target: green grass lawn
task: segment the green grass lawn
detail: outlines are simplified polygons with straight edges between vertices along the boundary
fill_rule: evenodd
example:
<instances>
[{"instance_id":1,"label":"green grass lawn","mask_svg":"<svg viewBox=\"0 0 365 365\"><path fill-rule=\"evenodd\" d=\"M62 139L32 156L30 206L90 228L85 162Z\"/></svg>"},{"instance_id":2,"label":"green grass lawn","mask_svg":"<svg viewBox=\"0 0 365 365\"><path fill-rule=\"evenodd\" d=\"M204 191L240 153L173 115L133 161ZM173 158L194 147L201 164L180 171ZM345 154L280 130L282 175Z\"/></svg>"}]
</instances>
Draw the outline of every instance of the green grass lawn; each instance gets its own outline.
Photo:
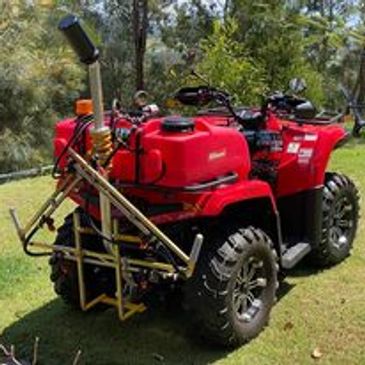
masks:
<instances>
[{"instance_id":1,"label":"green grass lawn","mask_svg":"<svg viewBox=\"0 0 365 365\"><path fill-rule=\"evenodd\" d=\"M329 270L316 272L304 267L292 271L280 290L280 299L272 312L270 325L252 342L232 352L227 352L198 343L187 325L189 318L179 311L168 311L164 308L154 308L124 323L119 322L113 309L104 312L83 314L70 310L55 295L48 279L49 269L46 259L33 259L23 254L8 215L8 206L18 206L20 216L24 221L53 189L53 182L49 176L0 185L0 343L15 344L19 354L24 357L30 354L35 335L40 337L40 364L52 365L71 364L74 355L80 347L83 352L81 364L194 364L217 364L222 365L245 364L365 364L365 244L363 219L361 222L352 256L343 263ZM354 179L363 195L365 194L365 145L360 141L336 152L333 156L331 170L344 172ZM72 207L68 203L57 213L60 220ZM321 359L312 359L311 354L317 346L322 354Z\"/></svg>"}]
</instances>

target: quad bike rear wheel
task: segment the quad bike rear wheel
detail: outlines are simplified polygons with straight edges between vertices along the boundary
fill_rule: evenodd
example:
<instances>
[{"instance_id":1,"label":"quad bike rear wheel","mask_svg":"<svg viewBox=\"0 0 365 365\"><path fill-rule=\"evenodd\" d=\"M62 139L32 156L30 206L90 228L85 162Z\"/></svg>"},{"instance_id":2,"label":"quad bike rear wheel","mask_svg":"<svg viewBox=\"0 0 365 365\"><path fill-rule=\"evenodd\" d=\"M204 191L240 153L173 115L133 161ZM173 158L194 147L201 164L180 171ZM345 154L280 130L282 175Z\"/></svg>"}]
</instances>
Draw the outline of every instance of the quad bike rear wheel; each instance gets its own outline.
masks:
<instances>
[{"instance_id":1,"label":"quad bike rear wheel","mask_svg":"<svg viewBox=\"0 0 365 365\"><path fill-rule=\"evenodd\" d=\"M277 256L270 239L263 231L251 227L224 234L211 242L205 242L208 252L202 252L196 271L192 279L186 284L186 306L191 309L195 326L203 337L215 343L225 346L236 346L246 342L258 335L268 322L270 312L275 300L275 293L278 286L277 271L278 271Z\"/></svg>"},{"instance_id":2,"label":"quad bike rear wheel","mask_svg":"<svg viewBox=\"0 0 365 365\"><path fill-rule=\"evenodd\" d=\"M322 220L322 231L321 240L319 246L311 252L311 256L312 262L318 266L324 267L333 265L342 261L350 254L358 225L359 211L359 194L353 182L347 176L336 173L327 173L323 191Z\"/></svg>"},{"instance_id":3,"label":"quad bike rear wheel","mask_svg":"<svg viewBox=\"0 0 365 365\"><path fill-rule=\"evenodd\" d=\"M54 289L57 295L60 296L65 303L77 309L80 309L80 300L77 267L76 262L65 259L63 253L59 252L54 252L49 261L51 268L51 274L50 278L54 285ZM113 271L109 269L98 267L88 264L84 264L84 278L86 294L86 300L89 301L103 293L111 291L113 283ZM62 245L68 247L74 247L75 243L73 219L73 213L65 217L64 224L58 229L58 233L54 245ZM105 252L100 238L95 235L81 235L81 239L83 247L100 252ZM77 211L80 216L80 222L83 227L88 226L89 220L82 210L78 207ZM95 307L103 310L104 306L101 304Z\"/></svg>"}]
</instances>

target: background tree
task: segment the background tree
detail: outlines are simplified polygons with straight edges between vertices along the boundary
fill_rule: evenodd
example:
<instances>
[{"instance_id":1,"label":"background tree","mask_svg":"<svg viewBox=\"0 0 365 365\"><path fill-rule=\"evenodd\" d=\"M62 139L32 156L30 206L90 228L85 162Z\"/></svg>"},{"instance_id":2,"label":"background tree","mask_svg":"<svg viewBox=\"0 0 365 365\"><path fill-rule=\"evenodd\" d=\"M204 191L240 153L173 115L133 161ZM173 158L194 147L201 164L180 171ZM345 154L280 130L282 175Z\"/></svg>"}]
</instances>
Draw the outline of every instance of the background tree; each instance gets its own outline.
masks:
<instances>
[{"instance_id":1,"label":"background tree","mask_svg":"<svg viewBox=\"0 0 365 365\"><path fill-rule=\"evenodd\" d=\"M6 1L0 2L0 142L0 171L12 170L44 162L49 154L53 125L56 120L71 113L74 99L80 95L89 96L85 71L57 30L56 24L64 14L72 12L80 16L102 51L102 72L106 109L114 98L119 98L124 106L129 106L136 89L144 88L151 94L151 100L161 104L167 96L186 83L197 82L188 77L192 69L197 70L215 86L224 88L233 94L237 102L244 104L258 104L262 95L277 90L285 90L291 77L304 77L309 85L307 95L319 105L336 107L344 102L337 90L340 83L344 83L353 90L358 102L365 103L364 5L362 0L257 0L188 0L32 0L15 2Z\"/></svg>"},{"instance_id":2,"label":"background tree","mask_svg":"<svg viewBox=\"0 0 365 365\"><path fill-rule=\"evenodd\" d=\"M56 29L52 29L58 12L56 7L51 11L47 8L37 7L30 3L2 2L0 12L0 51L2 55L0 62L0 171L7 171L32 166L43 162L45 158L49 158L52 139L52 127L57 118L68 113L72 110L73 101L78 95L82 87L83 71L79 68L71 51L64 47Z\"/></svg>"},{"instance_id":3,"label":"background tree","mask_svg":"<svg viewBox=\"0 0 365 365\"><path fill-rule=\"evenodd\" d=\"M227 91L235 98L235 102L246 105L253 104L257 104L261 102L261 96L265 91L265 72L261 65L257 63L249 56L245 46L234 39L238 26L235 20L229 20L223 24L217 21L214 26L213 34L205 40L201 42L201 48L202 56L200 61L196 66L197 71L208 79L211 84Z\"/></svg>"},{"instance_id":4,"label":"background tree","mask_svg":"<svg viewBox=\"0 0 365 365\"><path fill-rule=\"evenodd\" d=\"M132 23L133 21L133 34L135 50L135 58L136 80L136 89L140 90L144 89L144 64L146 48L147 36L148 28L149 24L148 17L148 0L133 0Z\"/></svg>"},{"instance_id":5,"label":"background tree","mask_svg":"<svg viewBox=\"0 0 365 365\"><path fill-rule=\"evenodd\" d=\"M93 16L97 20L94 25L101 36L100 46L103 52L102 67L106 100L109 105L113 98L119 98L126 104L130 103L135 90L147 88L153 96L158 98L161 92L161 81L164 85L166 70L173 57L160 38L161 26L168 14L164 12L175 2L171 0L164 1L158 0L104 0L101 12L94 11ZM85 8L90 10L90 4Z\"/></svg>"}]
</instances>

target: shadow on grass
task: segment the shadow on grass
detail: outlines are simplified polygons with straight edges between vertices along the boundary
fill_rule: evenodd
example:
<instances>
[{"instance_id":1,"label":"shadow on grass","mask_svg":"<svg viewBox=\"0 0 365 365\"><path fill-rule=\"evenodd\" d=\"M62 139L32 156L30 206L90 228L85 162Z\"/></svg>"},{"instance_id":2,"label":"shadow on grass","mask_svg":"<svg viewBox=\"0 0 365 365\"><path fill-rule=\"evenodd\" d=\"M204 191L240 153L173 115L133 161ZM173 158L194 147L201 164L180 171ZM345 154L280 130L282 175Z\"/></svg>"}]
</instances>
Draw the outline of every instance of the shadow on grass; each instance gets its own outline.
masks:
<instances>
[{"instance_id":1,"label":"shadow on grass","mask_svg":"<svg viewBox=\"0 0 365 365\"><path fill-rule=\"evenodd\" d=\"M294 284L288 283L288 282L284 280L285 281L281 281L280 284L279 288L277 291L277 301L279 301L287 295L295 286Z\"/></svg>"},{"instance_id":2,"label":"shadow on grass","mask_svg":"<svg viewBox=\"0 0 365 365\"><path fill-rule=\"evenodd\" d=\"M300 262L292 269L288 271L286 276L289 277L299 278L304 277L309 277L314 275L318 275L325 271L329 269L331 269L331 267L326 268L322 268L314 266L313 263L311 263L309 259L306 258Z\"/></svg>"},{"instance_id":3,"label":"shadow on grass","mask_svg":"<svg viewBox=\"0 0 365 365\"><path fill-rule=\"evenodd\" d=\"M227 356L229 352L206 344L202 340L198 340L188 323L190 323L189 316L180 309L171 309L163 305L159 308L155 306L125 322L120 322L114 309L101 312L80 313L67 307L61 300L56 299L28 314L4 330L0 337L0 341L8 345L15 344L19 356L23 358L31 357L33 344L35 337L40 337L39 365L66 365L71 363L78 349L83 351L80 364L105 365L152 365L156 364L173 365L201 365L211 363ZM279 301L295 287L284 280L280 285L278 292Z\"/></svg>"},{"instance_id":4,"label":"shadow on grass","mask_svg":"<svg viewBox=\"0 0 365 365\"><path fill-rule=\"evenodd\" d=\"M212 347L207 347L200 341L195 341L193 335L186 325L190 319L179 311L172 312L154 308L125 322L119 322L114 308L103 312L81 313L70 309L57 299L34 311L4 330L0 339L7 344L16 344L17 353L21 357L30 357L35 336L40 336L39 365L65 365L70 364L78 349L83 351L81 364L106 365L122 364L126 365L169 364L198 365L207 364L226 356L228 352Z\"/></svg>"}]
</instances>

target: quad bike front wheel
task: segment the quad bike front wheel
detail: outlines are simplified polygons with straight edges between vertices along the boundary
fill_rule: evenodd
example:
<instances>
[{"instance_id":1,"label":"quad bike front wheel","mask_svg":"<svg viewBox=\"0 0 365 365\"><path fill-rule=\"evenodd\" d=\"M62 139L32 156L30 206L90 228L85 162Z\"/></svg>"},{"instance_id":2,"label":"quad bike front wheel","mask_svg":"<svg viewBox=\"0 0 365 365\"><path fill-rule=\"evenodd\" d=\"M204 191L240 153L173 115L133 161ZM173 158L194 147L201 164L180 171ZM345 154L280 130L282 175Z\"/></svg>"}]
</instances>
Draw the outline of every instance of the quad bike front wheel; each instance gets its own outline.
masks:
<instances>
[{"instance_id":1,"label":"quad bike front wheel","mask_svg":"<svg viewBox=\"0 0 365 365\"><path fill-rule=\"evenodd\" d=\"M54 252L49 261L51 268L51 280L54 284L54 289L57 295L67 304L77 309L80 309L80 299L77 268L76 262L65 259L64 254L60 252ZM114 281L113 271L109 269L99 267L89 264L84 264L84 278L86 299L89 301L103 293L112 291ZM75 247L73 217L72 213L65 218L64 223L58 230L57 236L54 244L69 247ZM83 247L94 250L98 252L105 252L101 240L98 236L83 235L81 237ZM82 210L78 207L77 212L80 216L80 221L82 226L88 226L88 218ZM101 304L97 306L100 310L105 307Z\"/></svg>"},{"instance_id":2,"label":"quad bike front wheel","mask_svg":"<svg viewBox=\"0 0 365 365\"><path fill-rule=\"evenodd\" d=\"M268 322L270 312L275 300L275 294L278 284L277 273L278 269L277 256L270 239L263 231L251 227L226 234L210 242L206 241L205 244L208 250L202 253L194 276L187 284L185 289L186 295L186 306L191 309L195 326L203 337L215 343L225 346L236 346L246 342L258 335Z\"/></svg>"},{"instance_id":3,"label":"quad bike front wheel","mask_svg":"<svg viewBox=\"0 0 365 365\"><path fill-rule=\"evenodd\" d=\"M358 225L359 211L359 194L354 183L346 176L337 173L327 173L325 183L323 189L322 218L322 228L321 239L318 247L312 251L311 256L312 262L318 266L324 267L333 265L342 261L350 254Z\"/></svg>"}]
</instances>

